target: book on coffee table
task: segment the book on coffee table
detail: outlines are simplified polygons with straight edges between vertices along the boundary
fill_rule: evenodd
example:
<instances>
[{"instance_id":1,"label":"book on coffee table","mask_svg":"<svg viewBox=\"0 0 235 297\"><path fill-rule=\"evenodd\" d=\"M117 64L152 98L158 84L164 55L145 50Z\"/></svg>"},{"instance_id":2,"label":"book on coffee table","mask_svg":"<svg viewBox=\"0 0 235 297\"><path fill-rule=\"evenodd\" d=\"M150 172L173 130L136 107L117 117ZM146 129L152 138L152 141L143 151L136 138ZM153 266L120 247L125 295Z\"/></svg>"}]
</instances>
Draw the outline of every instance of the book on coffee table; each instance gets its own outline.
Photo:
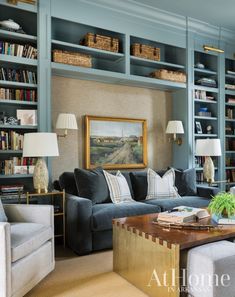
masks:
<instances>
[{"instance_id":1,"label":"book on coffee table","mask_svg":"<svg viewBox=\"0 0 235 297\"><path fill-rule=\"evenodd\" d=\"M195 222L198 220L206 218L211 216L210 215L206 209L198 208L184 206L180 206L172 209L172 210L160 213L158 215L157 221L161 222L176 223L184 223Z\"/></svg>"}]
</instances>

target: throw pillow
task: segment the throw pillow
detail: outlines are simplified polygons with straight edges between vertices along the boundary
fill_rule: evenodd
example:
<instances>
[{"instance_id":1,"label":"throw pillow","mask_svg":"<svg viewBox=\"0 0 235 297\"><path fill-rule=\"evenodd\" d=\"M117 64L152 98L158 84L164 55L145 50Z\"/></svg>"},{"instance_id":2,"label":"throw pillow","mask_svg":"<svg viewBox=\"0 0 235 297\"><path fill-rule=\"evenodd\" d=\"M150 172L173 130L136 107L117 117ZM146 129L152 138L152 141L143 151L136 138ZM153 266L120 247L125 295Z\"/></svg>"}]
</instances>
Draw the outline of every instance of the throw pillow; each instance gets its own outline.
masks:
<instances>
[{"instance_id":1,"label":"throw pillow","mask_svg":"<svg viewBox=\"0 0 235 297\"><path fill-rule=\"evenodd\" d=\"M179 196L177 190L175 186L175 173L173 169L168 170L162 177L154 171L152 169L148 169L147 175L148 187L148 191L146 199L150 199L169 198L174 198Z\"/></svg>"},{"instance_id":2,"label":"throw pillow","mask_svg":"<svg viewBox=\"0 0 235 297\"><path fill-rule=\"evenodd\" d=\"M91 200L93 204L110 202L110 198L108 186L105 178L103 172L102 168L98 168L94 170L90 170L78 169L78 168L74 170L74 175L77 187L78 193L79 196L82 197L87 198Z\"/></svg>"},{"instance_id":3,"label":"throw pillow","mask_svg":"<svg viewBox=\"0 0 235 297\"><path fill-rule=\"evenodd\" d=\"M0 222L7 222L8 220L3 207L1 199L0 200Z\"/></svg>"},{"instance_id":4,"label":"throw pillow","mask_svg":"<svg viewBox=\"0 0 235 297\"><path fill-rule=\"evenodd\" d=\"M178 190L179 195L182 196L193 196L197 195L196 178L196 172L195 168L191 168L191 169L182 170L178 169L174 169L175 173L175 185Z\"/></svg>"},{"instance_id":5,"label":"throw pillow","mask_svg":"<svg viewBox=\"0 0 235 297\"><path fill-rule=\"evenodd\" d=\"M116 174L116 175L111 174L106 171L103 171L109 188L110 194L111 199L113 203L117 204L118 203L128 202L132 202L134 201L131 196L130 190L126 179L121 173L119 170Z\"/></svg>"},{"instance_id":6,"label":"throw pillow","mask_svg":"<svg viewBox=\"0 0 235 297\"><path fill-rule=\"evenodd\" d=\"M133 171L135 172L130 172L130 177L132 185L134 196L133 196L136 201L141 201L146 199L148 188L147 175L147 171ZM157 173L161 176L163 176L166 172L166 170L157 171Z\"/></svg>"}]
</instances>

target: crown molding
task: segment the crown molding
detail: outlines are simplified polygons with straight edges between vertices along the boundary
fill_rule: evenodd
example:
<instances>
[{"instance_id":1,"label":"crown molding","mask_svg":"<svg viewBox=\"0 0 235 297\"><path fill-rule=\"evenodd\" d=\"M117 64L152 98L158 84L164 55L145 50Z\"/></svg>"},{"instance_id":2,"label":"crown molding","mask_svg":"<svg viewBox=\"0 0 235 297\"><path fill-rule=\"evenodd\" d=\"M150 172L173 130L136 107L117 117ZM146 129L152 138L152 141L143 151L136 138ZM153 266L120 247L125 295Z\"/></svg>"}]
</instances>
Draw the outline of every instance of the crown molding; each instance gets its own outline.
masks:
<instances>
[{"instance_id":1,"label":"crown molding","mask_svg":"<svg viewBox=\"0 0 235 297\"><path fill-rule=\"evenodd\" d=\"M196 19L183 16L166 11L141 3L137 3L133 0L95 0L97 1L89 0L79 0L84 3L114 11L124 15L130 16L136 18L141 19L154 25L161 25L169 29L173 28L185 33L187 29L190 31L203 36L207 38L219 39L219 34L220 28L214 25ZM235 36L235 32L225 28L221 28L221 40L227 42L234 44Z\"/></svg>"},{"instance_id":2,"label":"crown molding","mask_svg":"<svg viewBox=\"0 0 235 297\"><path fill-rule=\"evenodd\" d=\"M117 12L123 15L127 15L133 17L144 20L151 23L156 24L160 24L164 26L172 27L176 29L185 31L186 25L186 17L182 16L172 13L155 8L144 4L138 3L132 0L120 0L116 1L104 0L96 0L95 2L92 0L80 0L84 3L93 5Z\"/></svg>"}]
</instances>

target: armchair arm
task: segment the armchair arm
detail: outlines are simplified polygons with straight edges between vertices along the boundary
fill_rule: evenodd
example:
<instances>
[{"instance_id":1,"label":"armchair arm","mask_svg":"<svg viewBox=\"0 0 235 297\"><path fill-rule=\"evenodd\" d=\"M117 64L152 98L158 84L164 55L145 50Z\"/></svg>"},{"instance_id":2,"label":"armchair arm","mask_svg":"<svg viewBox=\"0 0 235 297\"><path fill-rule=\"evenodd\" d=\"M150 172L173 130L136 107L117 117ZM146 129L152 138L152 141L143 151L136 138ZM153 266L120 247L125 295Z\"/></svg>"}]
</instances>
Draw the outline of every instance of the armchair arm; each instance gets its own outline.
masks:
<instances>
[{"instance_id":1,"label":"armchair arm","mask_svg":"<svg viewBox=\"0 0 235 297\"><path fill-rule=\"evenodd\" d=\"M92 203L89 199L76 196L70 194L66 194L66 218L67 242L70 248L74 250L77 254L82 255L86 254L92 251L92 236L91 227L92 207Z\"/></svg>"},{"instance_id":2,"label":"armchair arm","mask_svg":"<svg viewBox=\"0 0 235 297\"><path fill-rule=\"evenodd\" d=\"M10 236L10 224L8 223L1 223L0 221L0 297L10 297L11 295L11 255Z\"/></svg>"},{"instance_id":3,"label":"armchair arm","mask_svg":"<svg viewBox=\"0 0 235 297\"><path fill-rule=\"evenodd\" d=\"M8 218L9 222L27 222L43 224L43 225L48 226L54 227L54 211L53 206L49 205L35 205L13 204L4 204L4 209Z\"/></svg>"},{"instance_id":4,"label":"armchair arm","mask_svg":"<svg viewBox=\"0 0 235 297\"><path fill-rule=\"evenodd\" d=\"M197 188L197 192L200 197L204 197L210 199L217 194L220 190L219 188L206 186L198 186Z\"/></svg>"}]
</instances>

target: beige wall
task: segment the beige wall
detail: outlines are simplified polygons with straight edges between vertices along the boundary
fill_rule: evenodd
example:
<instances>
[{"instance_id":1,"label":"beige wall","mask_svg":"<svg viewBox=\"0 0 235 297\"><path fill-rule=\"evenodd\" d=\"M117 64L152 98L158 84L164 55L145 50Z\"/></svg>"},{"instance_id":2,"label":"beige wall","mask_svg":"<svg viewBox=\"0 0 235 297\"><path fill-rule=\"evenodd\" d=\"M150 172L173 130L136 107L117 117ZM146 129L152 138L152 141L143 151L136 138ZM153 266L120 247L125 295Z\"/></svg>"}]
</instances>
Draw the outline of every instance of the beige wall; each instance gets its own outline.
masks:
<instances>
[{"instance_id":1,"label":"beige wall","mask_svg":"<svg viewBox=\"0 0 235 297\"><path fill-rule=\"evenodd\" d=\"M66 139L59 138L59 144L60 156L53 159L52 164L52 175L53 179L57 178L63 171L71 171L78 166L83 167L84 153L83 130L84 132L83 115L92 115L135 118L142 118L147 119L148 129L148 167L159 169L164 168L171 164L171 153L172 148L168 141L168 137L164 133L167 122L170 118L171 112L171 97L170 93L161 91L141 88L100 83L97 82L59 77L53 77L52 88L52 106L53 130L57 116L61 112L67 112L74 113L77 118L79 129L78 131L70 130Z\"/></svg>"}]
</instances>

